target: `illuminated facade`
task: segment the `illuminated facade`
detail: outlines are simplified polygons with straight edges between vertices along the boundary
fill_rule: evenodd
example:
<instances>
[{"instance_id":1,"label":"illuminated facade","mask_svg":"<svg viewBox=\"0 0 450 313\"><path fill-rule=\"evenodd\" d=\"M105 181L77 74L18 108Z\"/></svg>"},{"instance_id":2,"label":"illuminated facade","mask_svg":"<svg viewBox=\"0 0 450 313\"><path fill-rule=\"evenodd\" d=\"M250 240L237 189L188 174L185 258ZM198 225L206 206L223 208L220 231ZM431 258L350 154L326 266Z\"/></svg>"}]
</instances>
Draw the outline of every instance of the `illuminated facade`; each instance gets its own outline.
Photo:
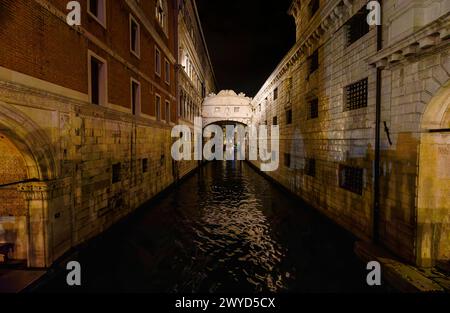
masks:
<instances>
[{"instance_id":1,"label":"illuminated facade","mask_svg":"<svg viewBox=\"0 0 450 313\"><path fill-rule=\"evenodd\" d=\"M274 179L365 241L376 241L403 260L422 266L429 266L450 260L450 175L449 171L450 127L450 44L450 10L448 1L382 1L382 23L380 27L367 25L367 1L353 0L295 0L289 12L295 19L297 27L297 43L281 62L253 100L253 124L279 125L281 133L281 157L279 170L268 174ZM377 143L377 124L379 128L379 147Z\"/></svg>"}]
</instances>

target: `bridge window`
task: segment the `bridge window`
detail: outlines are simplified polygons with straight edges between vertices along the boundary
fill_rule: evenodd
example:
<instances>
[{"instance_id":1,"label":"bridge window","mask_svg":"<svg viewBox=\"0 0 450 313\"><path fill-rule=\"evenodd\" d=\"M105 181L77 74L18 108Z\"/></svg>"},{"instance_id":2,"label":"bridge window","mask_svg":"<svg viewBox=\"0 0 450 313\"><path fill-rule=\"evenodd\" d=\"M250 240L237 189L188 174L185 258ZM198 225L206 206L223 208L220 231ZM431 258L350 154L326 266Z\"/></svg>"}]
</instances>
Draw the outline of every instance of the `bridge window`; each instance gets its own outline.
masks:
<instances>
[{"instance_id":1,"label":"bridge window","mask_svg":"<svg viewBox=\"0 0 450 313\"><path fill-rule=\"evenodd\" d=\"M365 6L349 20L346 25L347 31L347 37L348 45L350 45L357 41L365 35L370 31L370 27L367 21L367 10Z\"/></svg>"},{"instance_id":2,"label":"bridge window","mask_svg":"<svg viewBox=\"0 0 450 313\"><path fill-rule=\"evenodd\" d=\"M363 195L363 176L364 170L361 168L347 166L341 165L339 170L340 174L340 187L351 192L359 195Z\"/></svg>"},{"instance_id":3,"label":"bridge window","mask_svg":"<svg viewBox=\"0 0 450 313\"><path fill-rule=\"evenodd\" d=\"M367 107L368 103L368 80L367 78L345 87L345 111L355 110L361 108Z\"/></svg>"}]
</instances>

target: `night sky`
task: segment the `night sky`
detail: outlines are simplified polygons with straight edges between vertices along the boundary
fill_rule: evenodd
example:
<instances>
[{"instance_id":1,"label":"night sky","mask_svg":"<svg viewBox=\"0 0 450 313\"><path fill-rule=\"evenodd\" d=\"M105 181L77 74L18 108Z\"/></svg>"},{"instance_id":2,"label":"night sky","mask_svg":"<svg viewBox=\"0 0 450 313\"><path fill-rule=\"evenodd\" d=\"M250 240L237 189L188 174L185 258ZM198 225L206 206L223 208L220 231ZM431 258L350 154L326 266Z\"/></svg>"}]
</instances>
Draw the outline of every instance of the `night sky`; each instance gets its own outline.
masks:
<instances>
[{"instance_id":1,"label":"night sky","mask_svg":"<svg viewBox=\"0 0 450 313\"><path fill-rule=\"evenodd\" d=\"M234 89L237 93L244 92L249 96L254 97L266 80L295 42L295 23L293 18L287 14L290 5L292 0L228 0L224 1L214 0L196 0L200 17L217 80L219 90L226 89Z\"/></svg>"}]
</instances>

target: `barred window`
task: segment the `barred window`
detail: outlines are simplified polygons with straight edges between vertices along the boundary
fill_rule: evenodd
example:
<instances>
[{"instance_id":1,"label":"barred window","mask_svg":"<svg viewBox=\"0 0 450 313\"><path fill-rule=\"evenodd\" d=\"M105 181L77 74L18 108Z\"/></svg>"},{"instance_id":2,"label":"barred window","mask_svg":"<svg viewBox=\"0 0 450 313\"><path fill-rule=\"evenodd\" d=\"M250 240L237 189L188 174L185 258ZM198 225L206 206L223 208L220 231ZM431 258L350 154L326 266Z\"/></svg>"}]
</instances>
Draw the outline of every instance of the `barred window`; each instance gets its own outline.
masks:
<instances>
[{"instance_id":1,"label":"barred window","mask_svg":"<svg viewBox=\"0 0 450 313\"><path fill-rule=\"evenodd\" d=\"M319 117L319 100L318 98L314 98L308 102L308 119L314 119Z\"/></svg>"},{"instance_id":2,"label":"barred window","mask_svg":"<svg viewBox=\"0 0 450 313\"><path fill-rule=\"evenodd\" d=\"M305 174L308 176L315 177L316 175L316 160L311 158L307 158L305 161Z\"/></svg>"},{"instance_id":3,"label":"barred window","mask_svg":"<svg viewBox=\"0 0 450 313\"><path fill-rule=\"evenodd\" d=\"M362 80L345 87L345 108L347 111L367 107L368 103L368 79L366 78Z\"/></svg>"},{"instance_id":4,"label":"barred window","mask_svg":"<svg viewBox=\"0 0 450 313\"><path fill-rule=\"evenodd\" d=\"M361 10L352 17L347 23L347 28L348 32L347 36L348 40L348 45L350 45L357 41L365 35L370 31L370 27L368 23L367 22L367 10L365 6L361 9Z\"/></svg>"},{"instance_id":5,"label":"barred window","mask_svg":"<svg viewBox=\"0 0 450 313\"><path fill-rule=\"evenodd\" d=\"M344 189L359 195L363 195L363 176L364 170L361 168L347 166L341 165L340 168L340 187Z\"/></svg>"},{"instance_id":6,"label":"barred window","mask_svg":"<svg viewBox=\"0 0 450 313\"><path fill-rule=\"evenodd\" d=\"M112 182L113 184L117 183L121 181L121 163L117 163L112 166Z\"/></svg>"}]
</instances>

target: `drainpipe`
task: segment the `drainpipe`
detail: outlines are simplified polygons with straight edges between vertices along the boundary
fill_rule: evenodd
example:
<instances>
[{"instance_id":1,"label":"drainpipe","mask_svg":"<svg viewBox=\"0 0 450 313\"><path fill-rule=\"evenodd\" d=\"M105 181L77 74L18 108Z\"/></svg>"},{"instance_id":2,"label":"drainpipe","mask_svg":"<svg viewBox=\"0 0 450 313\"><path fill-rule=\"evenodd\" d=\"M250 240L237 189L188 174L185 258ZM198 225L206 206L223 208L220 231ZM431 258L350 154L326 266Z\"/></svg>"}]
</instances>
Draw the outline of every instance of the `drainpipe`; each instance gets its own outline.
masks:
<instances>
[{"instance_id":1,"label":"drainpipe","mask_svg":"<svg viewBox=\"0 0 450 313\"><path fill-rule=\"evenodd\" d=\"M379 242L380 212L380 180L381 152L381 105L382 83L382 69L377 67L376 80L376 115L375 138L375 151L374 172L374 176L373 215L373 241L375 244ZM382 50L383 46L382 42L383 38L383 32L382 25L377 25L377 51ZM382 2L383 1L379 0L380 6L382 8ZM383 21L382 16L380 21ZM380 15L383 10L381 9Z\"/></svg>"}]
</instances>

